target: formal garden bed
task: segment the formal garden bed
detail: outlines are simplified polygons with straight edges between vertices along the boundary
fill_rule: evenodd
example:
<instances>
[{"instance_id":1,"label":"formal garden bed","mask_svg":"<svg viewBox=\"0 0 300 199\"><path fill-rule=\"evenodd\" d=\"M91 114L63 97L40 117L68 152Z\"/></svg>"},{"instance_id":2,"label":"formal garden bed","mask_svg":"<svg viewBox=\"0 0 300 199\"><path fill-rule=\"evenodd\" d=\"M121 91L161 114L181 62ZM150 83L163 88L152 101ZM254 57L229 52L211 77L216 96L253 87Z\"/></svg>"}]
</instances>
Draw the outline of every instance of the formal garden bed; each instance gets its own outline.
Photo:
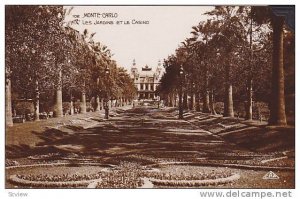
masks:
<instances>
[{"instance_id":1,"label":"formal garden bed","mask_svg":"<svg viewBox=\"0 0 300 199\"><path fill-rule=\"evenodd\" d=\"M105 165L93 163L56 163L42 164L22 165L7 167L7 179L11 184L25 188L31 187L44 188L44 187L51 188L128 188L150 188L158 186L190 187L205 186L213 184L225 184L239 179L239 174L232 173L230 169L226 168L216 170L208 167L181 165L173 165L143 166L138 163L126 162L122 162L118 165Z\"/></svg>"},{"instance_id":2,"label":"formal garden bed","mask_svg":"<svg viewBox=\"0 0 300 199\"><path fill-rule=\"evenodd\" d=\"M237 169L256 170L260 171L267 170L277 170L290 171L294 169L295 162L293 156L295 152L287 152L283 153L260 154L244 153L231 153L217 154L214 156L204 157L205 154L195 156L190 158L155 158L154 156L140 155L131 155L112 158L105 160L101 160L101 157L90 156L73 153L52 153L30 156L24 159L12 160L6 159L6 166L8 173L7 177L11 184L23 187L46 187L57 188L61 187L94 188L135 188L170 187L192 187L221 185L230 183L239 179L238 173L232 172Z\"/></svg>"},{"instance_id":3,"label":"formal garden bed","mask_svg":"<svg viewBox=\"0 0 300 199\"><path fill-rule=\"evenodd\" d=\"M162 187L182 188L187 187L189 188L194 187L207 186L214 185L214 186L231 183L236 181L239 180L240 176L239 174L232 174L232 175L225 177L221 178L205 179L200 180L180 179L174 179L176 180L170 179L163 179L149 178L150 182L156 186L161 188Z\"/></svg>"},{"instance_id":4,"label":"formal garden bed","mask_svg":"<svg viewBox=\"0 0 300 199\"><path fill-rule=\"evenodd\" d=\"M220 185L230 183L236 181L240 178L240 174L234 173L231 169L225 168L206 167L198 166L192 166L185 163L185 165L167 164L161 165L159 172L148 172L143 175L154 185L154 188L162 188L166 187L173 188L196 187L203 186L216 185Z\"/></svg>"},{"instance_id":5,"label":"formal garden bed","mask_svg":"<svg viewBox=\"0 0 300 199\"><path fill-rule=\"evenodd\" d=\"M100 180L101 174L106 172L114 165L110 165L95 163L68 163L59 161L61 162L42 163L27 165L22 165L7 167L6 172L7 179L11 184L25 188L32 187L43 187L56 188L65 187L69 188L78 187L82 188L87 186L92 183L96 180Z\"/></svg>"},{"instance_id":6,"label":"formal garden bed","mask_svg":"<svg viewBox=\"0 0 300 199\"><path fill-rule=\"evenodd\" d=\"M59 188L66 187L68 188L73 187L71 188L78 187L85 187L92 183L96 180L99 180L99 174L89 175L77 175L75 174L71 176L65 175L63 174L62 176L58 175L49 175L45 174L45 175L40 174L38 175L11 175L9 179L11 182L20 185L32 187L48 187Z\"/></svg>"}]
</instances>

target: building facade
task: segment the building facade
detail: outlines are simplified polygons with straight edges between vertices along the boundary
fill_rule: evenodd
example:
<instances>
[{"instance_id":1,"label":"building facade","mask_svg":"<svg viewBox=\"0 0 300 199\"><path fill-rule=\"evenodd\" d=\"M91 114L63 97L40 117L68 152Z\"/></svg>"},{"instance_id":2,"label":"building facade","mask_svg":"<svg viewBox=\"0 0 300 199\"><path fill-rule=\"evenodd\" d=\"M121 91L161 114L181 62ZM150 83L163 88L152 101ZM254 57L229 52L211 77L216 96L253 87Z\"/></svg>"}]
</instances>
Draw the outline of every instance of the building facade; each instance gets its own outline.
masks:
<instances>
[{"instance_id":1,"label":"building facade","mask_svg":"<svg viewBox=\"0 0 300 199\"><path fill-rule=\"evenodd\" d=\"M137 94L137 99L142 100L146 99L148 100L152 100L156 99L156 91L160 83L160 80L163 74L162 67L160 61L159 61L157 66L153 71L152 68L147 65L139 69L134 59L133 62L131 69L131 77L134 81L134 83L138 91Z\"/></svg>"}]
</instances>

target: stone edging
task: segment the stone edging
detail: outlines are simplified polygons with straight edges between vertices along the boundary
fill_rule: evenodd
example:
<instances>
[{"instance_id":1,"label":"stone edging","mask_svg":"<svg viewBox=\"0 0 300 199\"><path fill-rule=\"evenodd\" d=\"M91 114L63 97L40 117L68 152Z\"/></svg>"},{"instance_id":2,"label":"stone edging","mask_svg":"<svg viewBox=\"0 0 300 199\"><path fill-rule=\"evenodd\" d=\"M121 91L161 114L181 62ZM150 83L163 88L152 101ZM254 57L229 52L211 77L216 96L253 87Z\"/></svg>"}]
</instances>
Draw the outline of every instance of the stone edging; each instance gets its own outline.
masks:
<instances>
[{"instance_id":1,"label":"stone edging","mask_svg":"<svg viewBox=\"0 0 300 199\"><path fill-rule=\"evenodd\" d=\"M144 184L141 186L137 188L154 188L154 184L151 182L149 178L145 177L144 177L142 178L141 178Z\"/></svg>"},{"instance_id":2,"label":"stone edging","mask_svg":"<svg viewBox=\"0 0 300 199\"><path fill-rule=\"evenodd\" d=\"M290 171L291 170L295 170L295 168L293 167L278 167L262 166L249 165L235 164L225 164L221 165L215 164L215 166L229 167L236 168L244 169L261 170L268 170L266 171L273 170L286 170Z\"/></svg>"},{"instance_id":3,"label":"stone edging","mask_svg":"<svg viewBox=\"0 0 300 199\"><path fill-rule=\"evenodd\" d=\"M6 167L6 169L23 168L37 167L58 166L67 166L78 165L82 165L93 166L114 167L115 165L108 164L96 163L84 163L80 162L78 163L48 163L38 164L24 165L10 166Z\"/></svg>"},{"instance_id":4,"label":"stone edging","mask_svg":"<svg viewBox=\"0 0 300 199\"><path fill-rule=\"evenodd\" d=\"M288 171L295 170L295 168L293 167L277 167L263 166L253 165L235 164L226 164L210 163L206 163L188 162L162 162L160 163L152 164L152 166L157 165L181 165L198 166L217 167L228 167L242 169L261 170L267 170L265 171L274 170L279 170Z\"/></svg>"},{"instance_id":5,"label":"stone edging","mask_svg":"<svg viewBox=\"0 0 300 199\"><path fill-rule=\"evenodd\" d=\"M289 157L287 156L284 156L280 157L274 158L263 160L262 159L261 163L265 163L279 160L286 159Z\"/></svg>"}]
</instances>

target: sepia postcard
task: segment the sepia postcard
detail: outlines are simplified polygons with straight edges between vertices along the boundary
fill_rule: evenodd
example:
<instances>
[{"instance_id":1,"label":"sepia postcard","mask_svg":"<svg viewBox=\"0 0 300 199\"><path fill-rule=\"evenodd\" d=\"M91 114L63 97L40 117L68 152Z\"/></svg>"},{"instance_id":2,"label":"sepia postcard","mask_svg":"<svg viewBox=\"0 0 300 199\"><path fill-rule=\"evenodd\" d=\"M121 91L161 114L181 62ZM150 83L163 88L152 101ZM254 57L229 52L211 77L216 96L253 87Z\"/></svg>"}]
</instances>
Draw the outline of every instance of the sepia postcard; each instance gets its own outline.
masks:
<instances>
[{"instance_id":1,"label":"sepia postcard","mask_svg":"<svg viewBox=\"0 0 300 199\"><path fill-rule=\"evenodd\" d=\"M79 5L37 5L5 5L5 189L10 190L9 197L22 197L17 190L40 189L197 189L199 197L261 197L291 197L291 190L295 188L295 5ZM272 192L257 192L262 195L253 196L249 189L285 189ZM201 189L228 189L228 193L205 192Z\"/></svg>"}]
</instances>

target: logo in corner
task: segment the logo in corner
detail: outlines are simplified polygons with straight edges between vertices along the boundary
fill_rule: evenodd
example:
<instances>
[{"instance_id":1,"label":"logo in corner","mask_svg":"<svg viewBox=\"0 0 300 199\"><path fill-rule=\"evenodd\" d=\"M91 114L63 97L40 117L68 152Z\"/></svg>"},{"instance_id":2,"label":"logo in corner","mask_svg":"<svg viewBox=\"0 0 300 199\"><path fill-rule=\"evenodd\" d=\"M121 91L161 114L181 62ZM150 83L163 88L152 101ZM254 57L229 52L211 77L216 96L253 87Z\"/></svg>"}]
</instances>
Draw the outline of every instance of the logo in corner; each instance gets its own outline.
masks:
<instances>
[{"instance_id":1,"label":"logo in corner","mask_svg":"<svg viewBox=\"0 0 300 199\"><path fill-rule=\"evenodd\" d=\"M270 180L279 179L279 176L274 173L275 172L270 171L262 177L264 178L262 179L266 180Z\"/></svg>"}]
</instances>

